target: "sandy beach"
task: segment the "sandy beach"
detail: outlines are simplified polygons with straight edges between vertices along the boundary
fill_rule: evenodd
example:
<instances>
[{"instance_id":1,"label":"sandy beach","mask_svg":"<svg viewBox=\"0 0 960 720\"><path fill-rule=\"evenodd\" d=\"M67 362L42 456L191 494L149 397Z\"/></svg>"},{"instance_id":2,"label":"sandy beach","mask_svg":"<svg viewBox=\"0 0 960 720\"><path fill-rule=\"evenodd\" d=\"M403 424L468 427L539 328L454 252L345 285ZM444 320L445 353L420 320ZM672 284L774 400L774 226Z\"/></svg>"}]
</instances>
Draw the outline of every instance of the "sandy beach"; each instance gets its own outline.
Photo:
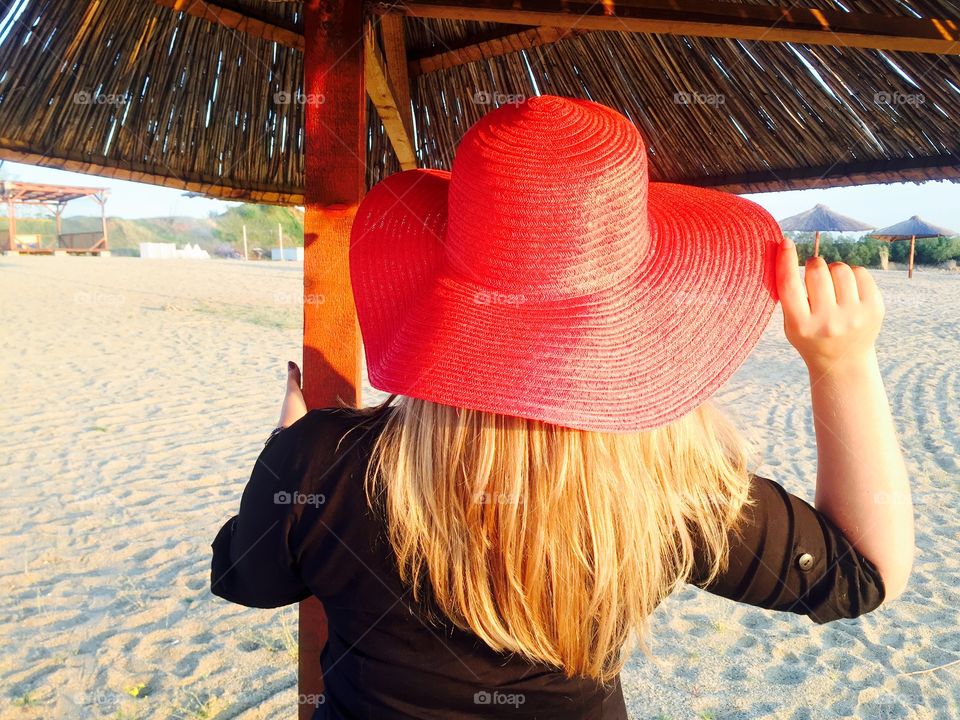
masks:
<instances>
[{"instance_id":1,"label":"sandy beach","mask_svg":"<svg viewBox=\"0 0 960 720\"><path fill-rule=\"evenodd\" d=\"M7 256L0 258L0 340L2 344L0 434L0 567L1 719L131 720L204 718L250 720L296 716L296 607L254 611L230 604L209 594L210 541L239 504L240 493L279 408L287 359L301 360L301 266L293 263ZM920 268L911 282L903 271L877 273L888 312L878 351L915 490L918 553L911 585L902 598L866 617L817 627L809 619L752 609L686 587L668 600L651 619L654 659L635 653L622 676L631 717L638 720L812 720L834 718L949 720L960 718L960 315L960 275ZM812 501L816 459L806 371L782 334L779 310L755 352L717 397L761 444L759 471Z\"/></svg>"}]
</instances>

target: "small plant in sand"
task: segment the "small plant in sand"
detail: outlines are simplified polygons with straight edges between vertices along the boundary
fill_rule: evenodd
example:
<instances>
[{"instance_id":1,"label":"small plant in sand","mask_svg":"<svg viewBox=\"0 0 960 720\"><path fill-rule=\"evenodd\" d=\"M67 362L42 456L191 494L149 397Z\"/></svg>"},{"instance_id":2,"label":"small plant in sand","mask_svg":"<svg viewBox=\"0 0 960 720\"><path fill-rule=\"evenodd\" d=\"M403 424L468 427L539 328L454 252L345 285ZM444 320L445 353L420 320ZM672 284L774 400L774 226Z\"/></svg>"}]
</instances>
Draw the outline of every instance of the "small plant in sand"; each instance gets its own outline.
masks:
<instances>
[{"instance_id":1,"label":"small plant in sand","mask_svg":"<svg viewBox=\"0 0 960 720\"><path fill-rule=\"evenodd\" d=\"M125 693L134 698L142 698L147 696L151 693L147 683L141 682L124 688Z\"/></svg>"},{"instance_id":2,"label":"small plant in sand","mask_svg":"<svg viewBox=\"0 0 960 720\"><path fill-rule=\"evenodd\" d=\"M212 697L204 697L193 691L183 691L185 701L172 710L171 720L207 720L214 717L217 713L221 704L218 698Z\"/></svg>"},{"instance_id":3,"label":"small plant in sand","mask_svg":"<svg viewBox=\"0 0 960 720\"><path fill-rule=\"evenodd\" d=\"M129 577L126 576L122 578L123 589L117 594L120 600L127 602L139 610L146 608L146 603L142 586L135 582Z\"/></svg>"},{"instance_id":4,"label":"small plant in sand","mask_svg":"<svg viewBox=\"0 0 960 720\"><path fill-rule=\"evenodd\" d=\"M113 720L141 720L141 716L139 710L129 710L121 709L113 716Z\"/></svg>"},{"instance_id":5,"label":"small plant in sand","mask_svg":"<svg viewBox=\"0 0 960 720\"><path fill-rule=\"evenodd\" d=\"M280 630L282 642L288 656L293 660L297 660L299 656L298 639L294 636L295 626L287 621L287 617L285 613L280 613Z\"/></svg>"},{"instance_id":6,"label":"small plant in sand","mask_svg":"<svg viewBox=\"0 0 960 720\"><path fill-rule=\"evenodd\" d=\"M13 699L13 706L23 708L34 707L40 704L40 700L33 696L31 692L28 691Z\"/></svg>"}]
</instances>

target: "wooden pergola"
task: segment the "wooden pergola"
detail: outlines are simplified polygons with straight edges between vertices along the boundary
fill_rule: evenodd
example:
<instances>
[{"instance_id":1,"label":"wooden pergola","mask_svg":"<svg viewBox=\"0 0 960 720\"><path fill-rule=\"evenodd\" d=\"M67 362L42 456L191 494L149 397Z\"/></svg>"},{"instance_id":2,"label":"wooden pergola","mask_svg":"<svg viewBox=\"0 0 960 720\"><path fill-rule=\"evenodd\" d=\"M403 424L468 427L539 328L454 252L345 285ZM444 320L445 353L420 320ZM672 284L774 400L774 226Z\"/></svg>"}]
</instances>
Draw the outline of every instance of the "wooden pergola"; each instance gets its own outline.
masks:
<instances>
[{"instance_id":1,"label":"wooden pergola","mask_svg":"<svg viewBox=\"0 0 960 720\"><path fill-rule=\"evenodd\" d=\"M7 214L7 227L4 237L0 234L0 244L6 252L32 254L55 254L61 252L69 254L91 254L98 255L109 254L108 237L105 212L105 205L109 191L104 188L95 188L5 181L0 184L0 203L5 206ZM39 241L35 244L18 242L16 210L17 206L38 206L47 209L55 216L55 239L53 245L44 247ZM92 198L100 207L101 231L62 233L62 214L68 202L86 197Z\"/></svg>"},{"instance_id":2,"label":"wooden pergola","mask_svg":"<svg viewBox=\"0 0 960 720\"><path fill-rule=\"evenodd\" d=\"M746 192L938 179L960 181L960 14L954 0L428 0L361 2L357 0L85 0L55 4L24 0L23 19L0 47L0 158L165 185L216 197L266 203L306 205L304 293L324 295L326 302L305 304L303 320L303 390L310 408L360 402L360 338L349 284L348 249L350 224L366 188L395 171L415 167L449 168L458 139L477 118L503 100L545 93L589 98L618 108L639 126L650 147L650 178ZM323 687L318 657L327 635L323 608L312 599L300 605L300 697L318 696ZM314 707L304 703L299 717L309 719Z\"/></svg>"}]
</instances>

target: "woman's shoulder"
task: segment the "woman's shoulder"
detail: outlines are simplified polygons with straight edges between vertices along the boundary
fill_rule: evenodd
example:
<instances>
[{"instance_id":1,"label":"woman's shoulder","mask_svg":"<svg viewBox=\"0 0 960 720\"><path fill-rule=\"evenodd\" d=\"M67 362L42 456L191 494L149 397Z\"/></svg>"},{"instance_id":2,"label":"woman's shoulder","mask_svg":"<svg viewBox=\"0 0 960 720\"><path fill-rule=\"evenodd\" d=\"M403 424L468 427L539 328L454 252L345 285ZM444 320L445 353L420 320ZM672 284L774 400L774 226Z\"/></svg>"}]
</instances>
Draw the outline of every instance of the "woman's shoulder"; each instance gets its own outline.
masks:
<instances>
[{"instance_id":1,"label":"woman's shoulder","mask_svg":"<svg viewBox=\"0 0 960 720\"><path fill-rule=\"evenodd\" d=\"M309 410L305 415L276 436L271 442L278 446L275 452L288 458L292 472L300 476L309 475L318 470L325 472L332 465L362 465L369 457L374 444L392 411L392 407L381 406L374 408L329 407Z\"/></svg>"}]
</instances>

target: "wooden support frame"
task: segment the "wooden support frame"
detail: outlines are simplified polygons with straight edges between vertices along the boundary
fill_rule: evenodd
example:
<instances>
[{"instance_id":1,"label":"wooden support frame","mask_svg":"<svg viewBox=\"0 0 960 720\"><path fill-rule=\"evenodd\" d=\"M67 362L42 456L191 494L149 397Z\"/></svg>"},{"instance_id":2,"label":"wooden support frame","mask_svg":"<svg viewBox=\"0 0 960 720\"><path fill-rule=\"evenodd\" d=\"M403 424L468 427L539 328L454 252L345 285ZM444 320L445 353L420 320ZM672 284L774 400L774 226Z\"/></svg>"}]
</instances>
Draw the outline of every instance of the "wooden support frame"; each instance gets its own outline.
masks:
<instances>
[{"instance_id":1,"label":"wooden support frame","mask_svg":"<svg viewBox=\"0 0 960 720\"><path fill-rule=\"evenodd\" d=\"M413 124L411 102L410 82L403 17L395 14L381 16L378 24L383 47L383 54L387 75L400 116L408 135L413 137Z\"/></svg>"},{"instance_id":2,"label":"wooden support frame","mask_svg":"<svg viewBox=\"0 0 960 720\"><path fill-rule=\"evenodd\" d=\"M171 176L168 168L128 162L124 169L90 162L78 158L58 157L40 153L20 142L0 137L0 160L51 168L184 190L219 199L285 206L305 204L302 190L294 189L287 191L274 189L240 188L225 186L222 178L193 176L182 173L178 176Z\"/></svg>"},{"instance_id":3,"label":"wooden support frame","mask_svg":"<svg viewBox=\"0 0 960 720\"><path fill-rule=\"evenodd\" d=\"M920 18L818 9L799 6L783 7L702 0L685 0L682 4L672 0L619 0L615 3L590 0L408 0L381 9L386 12L400 12L417 17L482 21L525 25L722 38L758 41L786 42L937 54L960 55L960 20L948 18Z\"/></svg>"},{"instance_id":4,"label":"wooden support frame","mask_svg":"<svg viewBox=\"0 0 960 720\"><path fill-rule=\"evenodd\" d=\"M303 391L308 408L360 404L360 335L349 281L349 244L352 221L365 189L365 160L367 129L364 78L363 5L355 0L305 0L304 5L305 28L304 89L308 97L336 98L335 102L307 103L306 114L303 359ZM309 720L322 698L323 686L320 653L327 640L326 618L321 604L313 597L299 605L299 720Z\"/></svg>"},{"instance_id":5,"label":"wooden support frame","mask_svg":"<svg viewBox=\"0 0 960 720\"><path fill-rule=\"evenodd\" d=\"M518 51L550 44L567 37L591 31L574 28L535 27L493 38L484 41L409 61L409 71L411 75L425 74L482 60L498 57Z\"/></svg>"},{"instance_id":6,"label":"wooden support frame","mask_svg":"<svg viewBox=\"0 0 960 720\"><path fill-rule=\"evenodd\" d=\"M8 218L8 233L5 251L14 252L27 252L33 254L49 254L63 250L76 254L109 254L105 207L109 191L105 188L58 185L12 181L5 181L0 186L0 202L6 203ZM19 204L43 208L54 214L55 228L55 240L52 247L44 247L38 243L37 248L20 248L16 240L16 208ZM68 202L90 196L100 206L102 231L63 234L62 229L62 213ZM94 244L73 245L79 237ZM70 243L65 242L64 238L70 238Z\"/></svg>"},{"instance_id":7,"label":"wooden support frame","mask_svg":"<svg viewBox=\"0 0 960 720\"><path fill-rule=\"evenodd\" d=\"M194 16L255 37L298 49L302 51L304 47L304 35L295 27L291 25L284 26L264 16L258 16L248 7L224 0L154 0L155 4Z\"/></svg>"},{"instance_id":8,"label":"wooden support frame","mask_svg":"<svg viewBox=\"0 0 960 720\"><path fill-rule=\"evenodd\" d=\"M390 74L382 59L371 27L364 33L364 69L367 93L374 105L397 156L401 169L406 170L417 168L415 148L409 128L409 122L403 119L410 116L409 106L409 88L407 84L407 100L405 105L399 99L398 92L391 81ZM405 83L406 67L404 62L401 66L403 73L399 80Z\"/></svg>"}]
</instances>

